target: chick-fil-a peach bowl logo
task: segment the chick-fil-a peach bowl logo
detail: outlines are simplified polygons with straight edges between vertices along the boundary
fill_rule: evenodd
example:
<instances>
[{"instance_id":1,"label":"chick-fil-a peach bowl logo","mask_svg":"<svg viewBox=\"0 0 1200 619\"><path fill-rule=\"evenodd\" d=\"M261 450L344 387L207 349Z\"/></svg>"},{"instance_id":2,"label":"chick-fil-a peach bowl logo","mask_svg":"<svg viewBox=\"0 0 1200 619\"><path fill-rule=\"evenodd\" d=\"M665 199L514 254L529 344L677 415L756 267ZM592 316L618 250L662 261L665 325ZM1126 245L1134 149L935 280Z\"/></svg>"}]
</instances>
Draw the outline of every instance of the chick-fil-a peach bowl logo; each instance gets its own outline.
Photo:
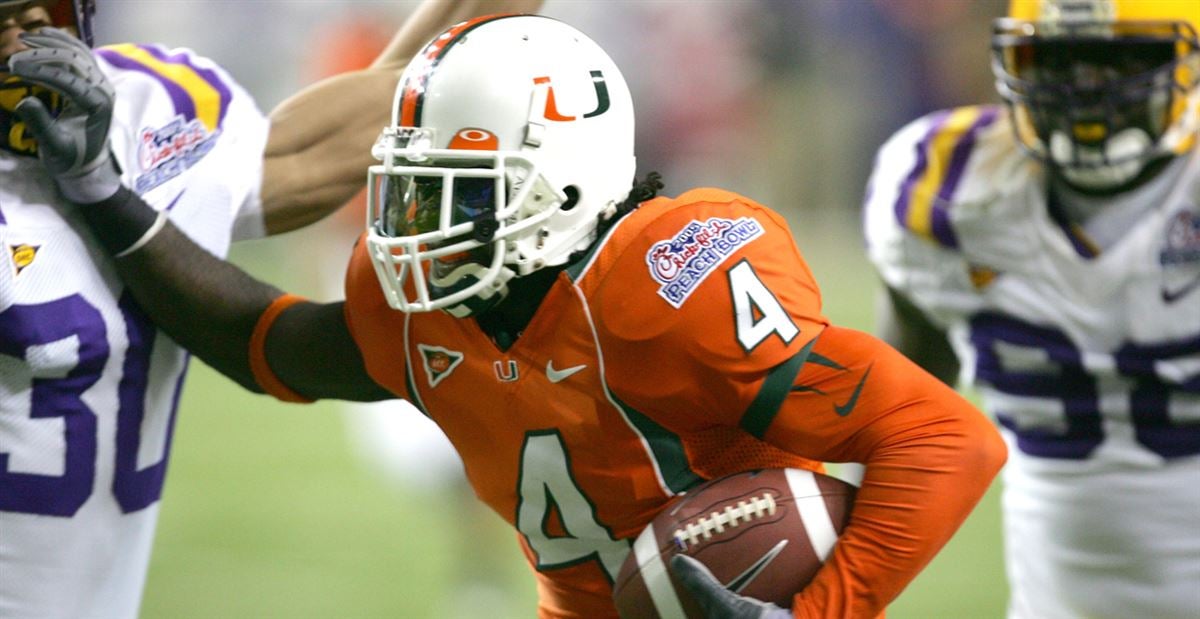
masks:
<instances>
[{"instance_id":1,"label":"chick-fil-a peach bowl logo","mask_svg":"<svg viewBox=\"0 0 1200 619\"><path fill-rule=\"evenodd\" d=\"M215 138L221 131L209 132L202 122L196 119L186 120L181 116L177 116L163 127L155 128L149 127L141 129L138 150L139 167L145 171L135 180L135 188L138 193L143 193L177 176L197 162L209 152L216 143Z\"/></svg>"},{"instance_id":2,"label":"chick-fil-a peach bowl logo","mask_svg":"<svg viewBox=\"0 0 1200 619\"><path fill-rule=\"evenodd\" d=\"M730 255L738 249L762 235L765 230L758 221L749 217L743 217L736 220L715 217L702 221L693 220L670 239L655 243L646 254L646 261L651 275L660 285L657 293L677 310L704 280Z\"/></svg>"}]
</instances>

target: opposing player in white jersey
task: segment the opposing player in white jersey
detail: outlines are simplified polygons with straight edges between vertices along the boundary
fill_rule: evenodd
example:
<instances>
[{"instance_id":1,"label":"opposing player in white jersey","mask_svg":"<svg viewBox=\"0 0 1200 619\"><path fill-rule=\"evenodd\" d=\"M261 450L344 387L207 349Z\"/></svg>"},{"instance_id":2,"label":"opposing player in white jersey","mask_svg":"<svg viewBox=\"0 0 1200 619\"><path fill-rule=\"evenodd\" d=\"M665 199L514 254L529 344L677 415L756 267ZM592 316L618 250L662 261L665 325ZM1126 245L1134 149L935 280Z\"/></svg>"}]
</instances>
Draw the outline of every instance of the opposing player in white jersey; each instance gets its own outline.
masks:
<instances>
[{"instance_id":1,"label":"opposing player in white jersey","mask_svg":"<svg viewBox=\"0 0 1200 619\"><path fill-rule=\"evenodd\" d=\"M884 337L944 379L973 381L1011 444L1003 500L1011 617L1047 619L1068 618L1200 618L1200 352L1200 150L1195 147L1200 116L1200 3L1193 0L1016 0L994 29L994 67L1005 106L970 107L934 113L907 125L881 148L868 190L865 221L869 252L890 292L883 314Z\"/></svg>"},{"instance_id":2,"label":"opposing player in white jersey","mask_svg":"<svg viewBox=\"0 0 1200 619\"><path fill-rule=\"evenodd\" d=\"M105 97L98 83L111 82L111 156L125 184L214 255L224 255L232 239L285 231L321 218L360 189L370 160L367 148L390 115L389 98L402 67L423 42L449 24L497 3L425 3L368 70L336 77L301 92L264 118L247 92L216 64L187 50L128 44L90 50L93 0L0 0L0 617L131 618L138 614L187 353L155 329L124 289L99 242L78 223L66 200L86 198L88 183L56 184L47 170L55 166L91 163L46 160L26 123L41 113L61 123L80 122L67 98L35 83L63 65L108 77L78 85L80 101L89 106Z\"/></svg>"}]
</instances>

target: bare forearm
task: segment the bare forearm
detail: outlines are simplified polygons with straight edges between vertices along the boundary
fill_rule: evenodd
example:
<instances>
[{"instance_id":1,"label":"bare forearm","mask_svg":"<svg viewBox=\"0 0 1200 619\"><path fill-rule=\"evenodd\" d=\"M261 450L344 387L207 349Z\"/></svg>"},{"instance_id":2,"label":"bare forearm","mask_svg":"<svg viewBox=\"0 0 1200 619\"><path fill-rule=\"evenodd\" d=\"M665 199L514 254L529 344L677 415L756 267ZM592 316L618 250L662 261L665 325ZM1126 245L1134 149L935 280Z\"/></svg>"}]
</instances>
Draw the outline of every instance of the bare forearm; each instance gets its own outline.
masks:
<instances>
[{"instance_id":1,"label":"bare forearm","mask_svg":"<svg viewBox=\"0 0 1200 619\"><path fill-rule=\"evenodd\" d=\"M141 307L159 327L178 343L216 369L248 389L261 392L250 371L247 353L249 339L258 317L281 291L254 279L237 268L205 251L169 222L139 250L115 259L119 274ZM128 238L121 238L122 231L142 230L147 217L154 219L156 213L136 195L123 188L113 201L81 207L81 212L110 252L116 254L128 244Z\"/></svg>"},{"instance_id":2,"label":"bare forearm","mask_svg":"<svg viewBox=\"0 0 1200 619\"><path fill-rule=\"evenodd\" d=\"M339 208L365 187L367 168L375 162L370 152L373 142L391 120L393 94L403 69L428 41L453 24L472 17L495 13L518 13L537 12L542 0L430 0L420 5L369 68L327 78L287 99L271 112L271 129L264 157L264 173L261 192L266 230L270 234L282 233L313 223Z\"/></svg>"},{"instance_id":3,"label":"bare forearm","mask_svg":"<svg viewBox=\"0 0 1200 619\"><path fill-rule=\"evenodd\" d=\"M888 288L881 293L877 303L877 317L876 332L879 337L890 344L924 369L948 385L953 387L957 384L960 365L946 333L934 325L916 306L897 290Z\"/></svg>"},{"instance_id":4,"label":"bare forearm","mask_svg":"<svg viewBox=\"0 0 1200 619\"><path fill-rule=\"evenodd\" d=\"M278 106L271 114L272 128L265 155L262 196L266 228L269 235L286 232L317 221L340 207L366 186L367 168L375 162L370 151L375 139L390 120L390 103L399 73L387 70L370 70L345 74L326 79Z\"/></svg>"},{"instance_id":5,"label":"bare forearm","mask_svg":"<svg viewBox=\"0 0 1200 619\"><path fill-rule=\"evenodd\" d=\"M491 14L513 13L518 14L535 13L541 8L542 0L428 0L420 5L373 63L372 67L392 67L401 68L419 51L421 46L442 31L454 24L474 17Z\"/></svg>"},{"instance_id":6,"label":"bare forearm","mask_svg":"<svg viewBox=\"0 0 1200 619\"><path fill-rule=\"evenodd\" d=\"M261 392L251 373L247 357L248 343L258 317L274 298L283 293L273 287L255 280L229 263L218 259L192 243L180 243L184 236L175 226L168 226L143 251L133 256L117 260L118 271L139 302L152 316L157 325L185 348L225 375L252 391Z\"/></svg>"}]
</instances>

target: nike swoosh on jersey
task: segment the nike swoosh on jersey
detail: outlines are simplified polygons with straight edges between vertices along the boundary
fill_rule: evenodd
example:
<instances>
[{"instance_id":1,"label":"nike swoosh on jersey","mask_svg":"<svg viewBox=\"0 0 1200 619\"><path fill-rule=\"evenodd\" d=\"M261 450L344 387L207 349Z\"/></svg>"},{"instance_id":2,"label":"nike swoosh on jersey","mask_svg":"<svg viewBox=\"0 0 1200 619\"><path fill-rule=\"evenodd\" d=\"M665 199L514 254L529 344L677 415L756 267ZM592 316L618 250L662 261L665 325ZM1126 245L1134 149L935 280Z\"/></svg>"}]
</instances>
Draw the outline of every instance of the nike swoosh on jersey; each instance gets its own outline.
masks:
<instances>
[{"instance_id":1,"label":"nike swoosh on jersey","mask_svg":"<svg viewBox=\"0 0 1200 619\"><path fill-rule=\"evenodd\" d=\"M1169 290L1164 283L1160 290L1162 299L1166 303L1171 304L1185 296L1195 289L1200 285L1200 276L1198 276L1184 286L1175 290Z\"/></svg>"},{"instance_id":2,"label":"nike swoosh on jersey","mask_svg":"<svg viewBox=\"0 0 1200 619\"><path fill-rule=\"evenodd\" d=\"M835 412L840 416L844 417L851 413L855 406L871 370L873 365L873 361L864 372L862 377L855 387L848 401L841 405L834 404Z\"/></svg>"},{"instance_id":3,"label":"nike swoosh on jersey","mask_svg":"<svg viewBox=\"0 0 1200 619\"><path fill-rule=\"evenodd\" d=\"M785 539L781 541L756 561L748 568L740 574L724 585L733 592L738 593L752 582L782 551L789 541Z\"/></svg>"},{"instance_id":4,"label":"nike swoosh on jersey","mask_svg":"<svg viewBox=\"0 0 1200 619\"><path fill-rule=\"evenodd\" d=\"M586 368L586 364L569 367L560 370L553 367L552 360L547 362L546 367L546 376L551 383L558 383Z\"/></svg>"}]
</instances>

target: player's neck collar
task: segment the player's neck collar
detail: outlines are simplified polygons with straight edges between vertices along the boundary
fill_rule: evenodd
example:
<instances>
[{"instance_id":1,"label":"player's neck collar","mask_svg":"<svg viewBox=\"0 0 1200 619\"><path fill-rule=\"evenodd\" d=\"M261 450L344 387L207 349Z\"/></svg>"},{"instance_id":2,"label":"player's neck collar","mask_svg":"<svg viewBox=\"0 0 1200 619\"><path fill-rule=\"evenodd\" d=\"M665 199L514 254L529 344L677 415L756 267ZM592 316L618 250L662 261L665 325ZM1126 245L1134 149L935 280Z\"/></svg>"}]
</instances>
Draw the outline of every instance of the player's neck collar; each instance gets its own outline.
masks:
<instances>
[{"instance_id":1,"label":"player's neck collar","mask_svg":"<svg viewBox=\"0 0 1200 619\"><path fill-rule=\"evenodd\" d=\"M548 267L522 277L513 278L508 284L509 291L505 298L494 307L475 318L480 327L502 351L508 350L520 337L537 312L563 267Z\"/></svg>"}]
</instances>

